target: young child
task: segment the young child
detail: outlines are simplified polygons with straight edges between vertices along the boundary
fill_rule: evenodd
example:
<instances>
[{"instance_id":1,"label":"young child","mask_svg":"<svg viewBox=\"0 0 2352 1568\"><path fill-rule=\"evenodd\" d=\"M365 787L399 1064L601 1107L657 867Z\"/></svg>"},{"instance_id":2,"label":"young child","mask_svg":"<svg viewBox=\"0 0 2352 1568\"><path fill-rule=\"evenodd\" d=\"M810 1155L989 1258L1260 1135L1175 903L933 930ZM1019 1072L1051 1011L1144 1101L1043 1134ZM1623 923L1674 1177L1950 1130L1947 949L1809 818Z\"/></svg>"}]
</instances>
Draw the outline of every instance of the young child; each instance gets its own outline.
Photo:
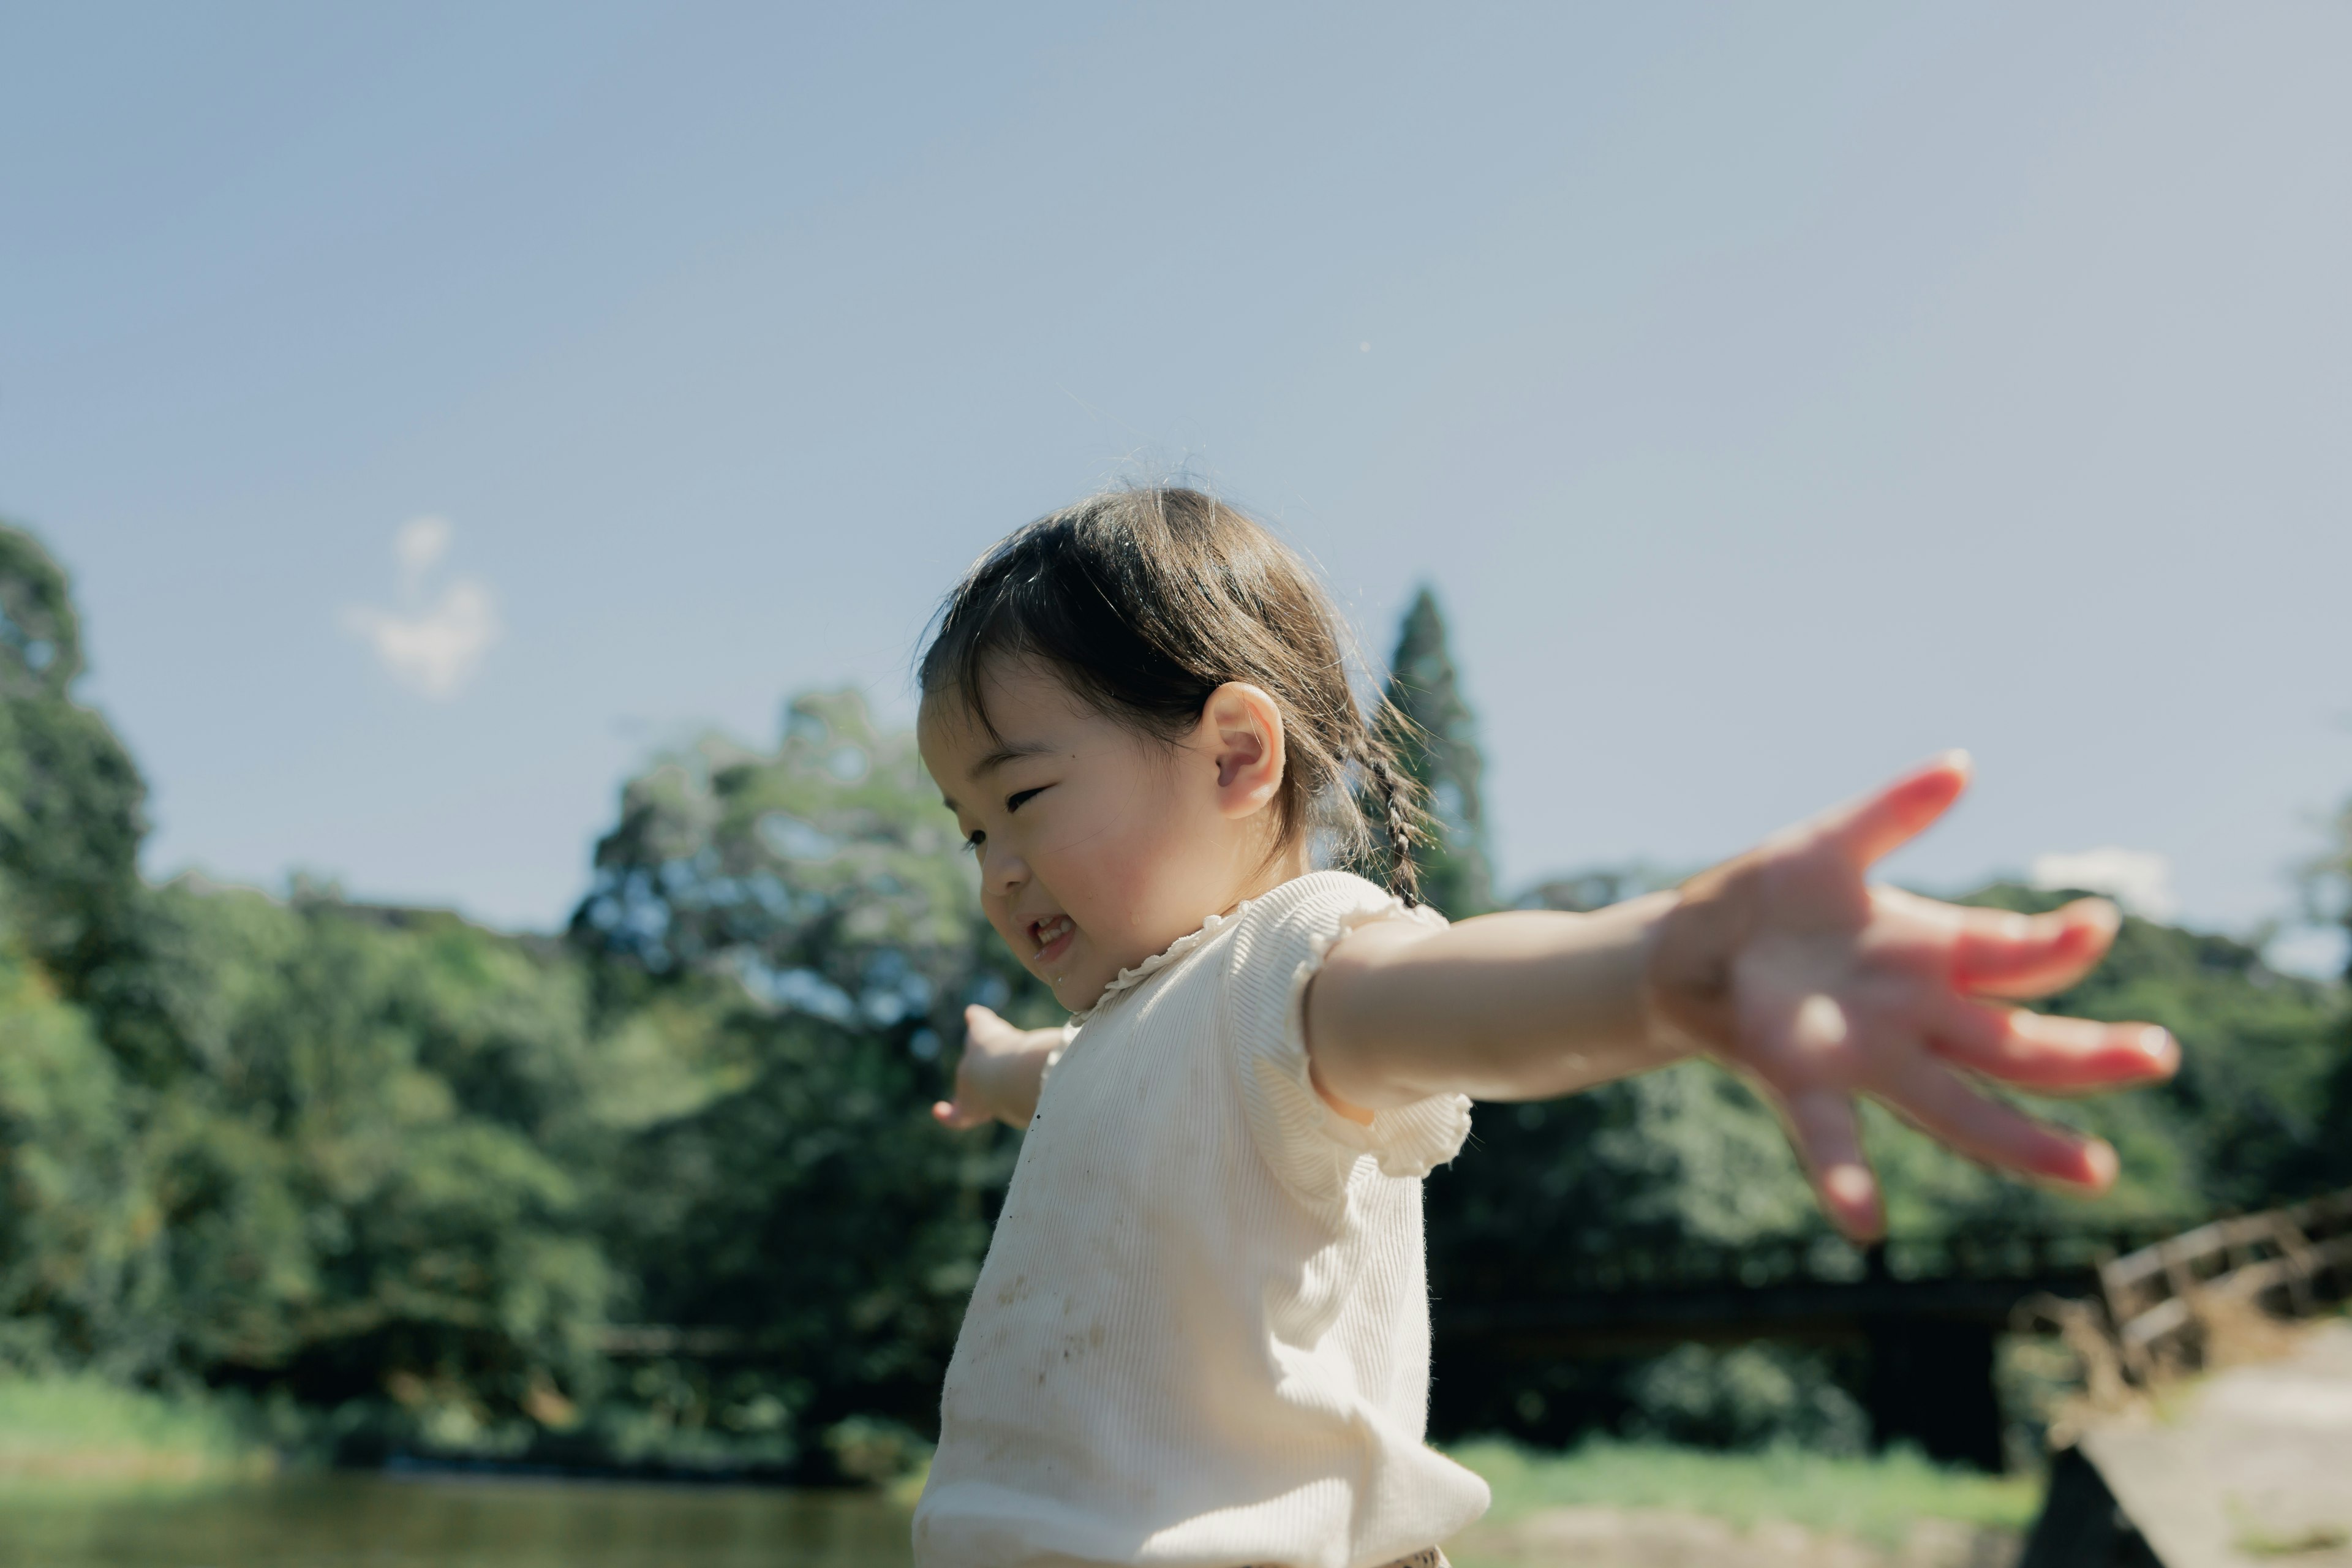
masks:
<instances>
[{"instance_id":1,"label":"young child","mask_svg":"<svg viewBox=\"0 0 2352 1568\"><path fill-rule=\"evenodd\" d=\"M1259 525L1204 494L1168 488L1100 495L1012 534L956 587L921 664L920 751L979 859L984 910L998 933L1075 1016L1066 1028L1025 1033L975 1007L946 1124L1004 1121L1029 1131L945 1381L940 1442L913 1529L923 1568L1150 1563L1175 1568L1361 1568L1443 1563L1438 1545L1485 1510L1485 1484L1424 1445L1429 1347L1420 1179L1463 1147L1472 1100L1557 1097L1702 1052L1748 1078L1779 1110L1822 1204L1846 1235L1869 1238L1882 1223L1853 1108L1866 1095L1978 1161L2090 1194L2114 1178L2113 1151L2010 1110L1971 1079L2073 1092L2162 1079L2178 1053L2161 1029L2048 1017L1997 1005L2069 984L2105 952L2118 916L2097 900L2034 918L1955 907L1866 883L1872 863L1934 821L1967 783L1957 752L1664 893L1591 914L1509 911L1449 923L1414 902L1411 788L1354 697L1339 626L1307 569ZM1318 860L1360 864L1377 840L1387 888Z\"/></svg>"}]
</instances>

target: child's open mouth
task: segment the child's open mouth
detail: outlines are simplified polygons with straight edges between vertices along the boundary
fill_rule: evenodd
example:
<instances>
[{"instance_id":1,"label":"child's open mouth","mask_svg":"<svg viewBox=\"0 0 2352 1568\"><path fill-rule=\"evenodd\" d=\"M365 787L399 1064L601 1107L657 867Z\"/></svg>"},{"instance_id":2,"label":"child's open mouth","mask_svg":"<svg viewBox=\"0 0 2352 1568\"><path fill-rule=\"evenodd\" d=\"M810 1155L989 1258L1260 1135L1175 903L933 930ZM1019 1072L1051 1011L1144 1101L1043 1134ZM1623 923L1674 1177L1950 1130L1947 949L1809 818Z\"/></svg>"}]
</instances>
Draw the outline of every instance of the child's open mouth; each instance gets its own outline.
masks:
<instances>
[{"instance_id":1,"label":"child's open mouth","mask_svg":"<svg viewBox=\"0 0 2352 1568\"><path fill-rule=\"evenodd\" d=\"M1062 955L1075 935L1075 923L1064 913L1032 922L1031 934L1038 947L1034 956L1039 963L1049 963Z\"/></svg>"}]
</instances>

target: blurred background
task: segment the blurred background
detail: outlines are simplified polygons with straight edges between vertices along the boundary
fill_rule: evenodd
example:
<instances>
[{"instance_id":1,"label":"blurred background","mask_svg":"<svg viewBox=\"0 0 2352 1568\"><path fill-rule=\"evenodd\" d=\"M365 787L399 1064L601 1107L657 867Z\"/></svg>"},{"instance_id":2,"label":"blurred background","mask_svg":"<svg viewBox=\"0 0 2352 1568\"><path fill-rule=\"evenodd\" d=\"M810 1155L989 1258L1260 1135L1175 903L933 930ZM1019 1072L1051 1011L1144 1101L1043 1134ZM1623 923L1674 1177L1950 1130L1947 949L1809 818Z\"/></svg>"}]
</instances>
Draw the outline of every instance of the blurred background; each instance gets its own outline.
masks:
<instances>
[{"instance_id":1,"label":"blurred background","mask_svg":"<svg viewBox=\"0 0 2352 1568\"><path fill-rule=\"evenodd\" d=\"M2064 1110L2119 1142L2126 1182L2093 1208L2007 1187L1883 1125L1895 1246L1865 1260L1826 1236L1769 1119L1736 1085L1691 1068L1552 1106L1483 1110L1472 1154L1430 1184L1440 1355L1433 1431L1534 1498L1549 1455L1742 1454L1885 1514L1813 1521L1884 1533L1922 1509L2006 1528L2021 1518L2063 1355L1986 1311L1932 1329L1885 1306L1774 1318L1773 1282L2072 1279L2099 1249L2352 1181L2342 803L2352 789L2342 584L2352 575L2348 15L2327 4L1718 7L1715 6L0 5L0 1559L142 1561L154 1541L331 1541L374 1505L321 1467L557 1471L882 1489L523 1503L415 1547L417 1562L655 1539L840 1563L904 1560L890 1488L919 1474L943 1364L1018 1135L949 1136L926 1121L973 997L1044 1022L1050 1006L983 938L947 821L911 753L909 658L954 574L1004 531L1108 482L1181 478L1253 510L1315 560L1361 635L1366 675L1422 715L1447 835L1442 904L1588 907L1664 882L1948 744L1976 752L1975 795L1888 869L1907 885L2025 908L2105 890L2133 913L2116 962L2063 1005L2167 1022L2189 1047L2178 1086ZM127 1507L58 1503L61 1485L190 1483L268 1471L273 1483ZM2012 1268L1969 1249L1993 1235L2042 1248Z\"/></svg>"}]
</instances>

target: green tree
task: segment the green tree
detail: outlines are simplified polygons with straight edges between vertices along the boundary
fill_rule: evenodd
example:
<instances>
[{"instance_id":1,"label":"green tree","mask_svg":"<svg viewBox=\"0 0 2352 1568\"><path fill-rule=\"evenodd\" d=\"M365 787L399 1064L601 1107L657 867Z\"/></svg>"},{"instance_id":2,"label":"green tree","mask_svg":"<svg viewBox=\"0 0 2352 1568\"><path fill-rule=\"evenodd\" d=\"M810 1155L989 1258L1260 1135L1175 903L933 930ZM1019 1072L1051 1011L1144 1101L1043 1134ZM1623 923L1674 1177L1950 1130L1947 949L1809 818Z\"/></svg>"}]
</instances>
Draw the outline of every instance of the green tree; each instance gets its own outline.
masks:
<instances>
[{"instance_id":1,"label":"green tree","mask_svg":"<svg viewBox=\"0 0 2352 1568\"><path fill-rule=\"evenodd\" d=\"M102 716L80 703L74 690L85 668L79 623L65 574L30 532L0 522L0 889L17 944L55 981L64 998L89 1008L107 1043L135 1079L151 1081L172 1070L170 1031L145 984L149 968L147 907L136 859L146 829L143 779Z\"/></svg>"},{"instance_id":2,"label":"green tree","mask_svg":"<svg viewBox=\"0 0 2352 1568\"><path fill-rule=\"evenodd\" d=\"M165 1301L158 1230L139 1135L144 1110L172 1067L167 1039L141 994L146 955L145 889L136 870L145 789L135 766L101 716L79 703L75 690L85 667L79 620L64 572L28 531L0 522L0 1353L18 1361L88 1363L120 1371L141 1369L162 1331Z\"/></svg>"},{"instance_id":3,"label":"green tree","mask_svg":"<svg viewBox=\"0 0 2352 1568\"><path fill-rule=\"evenodd\" d=\"M2146 1019L2170 1029L2182 1044L2182 1066L2175 1079L2162 1086L2063 1104L2061 1110L2116 1141L2124 1163L2115 1202L2141 1202L2156 1212L2201 1214L2215 1209L2256 1209L2306 1195L2320 1183L2328 1153L2341 1144L2340 1122L2330 1122L2327 1085L2343 1075L2352 1056L2346 989L2271 971L2255 947L2231 938L2127 917L2107 960L2072 989L2034 1004L2042 1010L2112 1020ZM1998 886L1969 900L2029 911L2056 907L2068 895Z\"/></svg>"},{"instance_id":4,"label":"green tree","mask_svg":"<svg viewBox=\"0 0 2352 1568\"><path fill-rule=\"evenodd\" d=\"M1384 695L1391 736L1408 773L1425 795L1433 831L1417 855L1424 900L1452 918L1465 918L1495 909L1481 787L1484 765L1475 722L1448 647L1446 626L1432 587L1423 585L1402 620Z\"/></svg>"},{"instance_id":5,"label":"green tree","mask_svg":"<svg viewBox=\"0 0 2352 1568\"><path fill-rule=\"evenodd\" d=\"M942 984L966 969L979 925L971 871L960 857L956 827L921 769L910 734L878 731L856 692L799 696L788 705L781 744L773 753L754 752L716 734L662 760L624 787L620 823L596 846L593 885L571 922L574 943L602 960L627 959L627 972L654 978L722 973L772 1007L850 1026L922 1028L943 996Z\"/></svg>"},{"instance_id":6,"label":"green tree","mask_svg":"<svg viewBox=\"0 0 2352 1568\"><path fill-rule=\"evenodd\" d=\"M980 921L971 866L907 733L880 731L854 691L794 699L776 750L760 753L715 737L657 763L625 789L619 825L597 847L595 881L571 927L611 1007L665 1006L704 1038L707 1059L726 1064L713 1092L646 1121L615 1163L609 1234L639 1283L638 1309L654 1321L733 1330L756 1350L764 1382L727 1394L740 1409L778 1401L802 1426L873 1414L927 1427L935 1418L938 1384L1009 1173L1014 1135L949 1134L929 1118L965 1001L984 1001L1038 1023L1060 1016Z\"/></svg>"},{"instance_id":7,"label":"green tree","mask_svg":"<svg viewBox=\"0 0 2352 1568\"><path fill-rule=\"evenodd\" d=\"M536 1387L594 1384L593 1340L613 1287L580 1180L602 1152L584 1101L594 1079L583 976L550 943L534 947L434 911L374 910L307 889L289 901L184 879L157 893L177 931L189 1070L147 1136L173 1268L174 1324L183 1357L220 1379L284 1384L310 1401L330 1402L404 1389L483 1423L512 1415Z\"/></svg>"},{"instance_id":8,"label":"green tree","mask_svg":"<svg viewBox=\"0 0 2352 1568\"><path fill-rule=\"evenodd\" d=\"M58 999L38 966L14 947L0 950L0 1368L40 1370L89 1364L121 1374L141 1371L140 1342L161 1326L164 1278L154 1239L159 1225L126 1110L124 1086L85 1014Z\"/></svg>"},{"instance_id":9,"label":"green tree","mask_svg":"<svg viewBox=\"0 0 2352 1568\"><path fill-rule=\"evenodd\" d=\"M499 936L431 911L369 910L311 890L286 901L190 879L155 889L137 871L144 788L125 748L73 690L83 661L66 577L29 533L0 527L0 1348L14 1358L93 1366L127 1378L200 1377L278 1384L321 1401L403 1385L446 1391L448 1407L498 1420L552 1380L593 1381L592 1342L612 1285L572 1173L596 1166L584 978L564 949Z\"/></svg>"},{"instance_id":10,"label":"green tree","mask_svg":"<svg viewBox=\"0 0 2352 1568\"><path fill-rule=\"evenodd\" d=\"M2317 1092L2313 1114L2320 1132L2316 1143L2299 1165L2299 1173L2311 1189L2352 1186L2352 1005L2347 1005L2332 1038L2334 1062ZM2336 813L2325 852L2305 869L2305 889L2312 916L2338 926L2346 937L2345 987L2352 990L2352 800Z\"/></svg>"}]
</instances>

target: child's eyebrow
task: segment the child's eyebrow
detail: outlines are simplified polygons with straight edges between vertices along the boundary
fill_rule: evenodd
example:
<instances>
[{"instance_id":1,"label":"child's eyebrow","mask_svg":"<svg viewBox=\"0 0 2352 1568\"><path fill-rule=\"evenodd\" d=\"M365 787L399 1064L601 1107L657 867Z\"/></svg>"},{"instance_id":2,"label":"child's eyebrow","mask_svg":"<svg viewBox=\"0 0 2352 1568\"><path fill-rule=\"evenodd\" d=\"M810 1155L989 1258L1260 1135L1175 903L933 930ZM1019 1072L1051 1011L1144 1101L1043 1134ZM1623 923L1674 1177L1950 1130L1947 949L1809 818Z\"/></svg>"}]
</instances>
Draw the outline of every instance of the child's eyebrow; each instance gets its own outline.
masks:
<instances>
[{"instance_id":1,"label":"child's eyebrow","mask_svg":"<svg viewBox=\"0 0 2352 1568\"><path fill-rule=\"evenodd\" d=\"M1023 741L1003 743L980 759L971 770L971 775L975 779L986 773L1022 758L1053 753L1057 748L1043 741Z\"/></svg>"},{"instance_id":2,"label":"child's eyebrow","mask_svg":"<svg viewBox=\"0 0 2352 1568\"><path fill-rule=\"evenodd\" d=\"M1003 743L979 759L968 772L968 776L976 782L985 774L1007 763L1028 757L1054 753L1058 748L1044 741L1021 741ZM943 804L951 811L958 809L954 797L942 794Z\"/></svg>"}]
</instances>

